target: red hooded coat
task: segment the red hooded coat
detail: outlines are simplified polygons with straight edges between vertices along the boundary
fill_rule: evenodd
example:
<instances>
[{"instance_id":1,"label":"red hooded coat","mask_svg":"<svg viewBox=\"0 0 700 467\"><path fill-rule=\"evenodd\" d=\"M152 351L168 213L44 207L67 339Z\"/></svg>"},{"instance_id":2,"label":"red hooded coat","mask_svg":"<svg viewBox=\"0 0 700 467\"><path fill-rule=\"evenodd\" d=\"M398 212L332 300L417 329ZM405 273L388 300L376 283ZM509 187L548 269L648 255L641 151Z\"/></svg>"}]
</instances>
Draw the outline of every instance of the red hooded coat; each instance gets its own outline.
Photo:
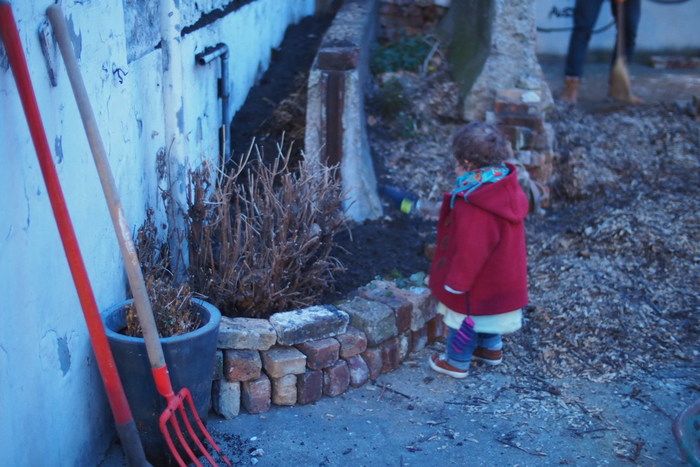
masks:
<instances>
[{"instance_id":1,"label":"red hooded coat","mask_svg":"<svg viewBox=\"0 0 700 467\"><path fill-rule=\"evenodd\" d=\"M436 249L430 272L429 286L434 296L451 310L470 315L490 315L508 312L521 308L528 303L526 251L524 221L529 209L528 201L518 182L515 166L508 165L511 173L496 183L483 185L466 197L458 196L455 201L454 208L450 208L451 194L444 195L438 225ZM447 291L444 286L466 293L456 294Z\"/></svg>"}]
</instances>

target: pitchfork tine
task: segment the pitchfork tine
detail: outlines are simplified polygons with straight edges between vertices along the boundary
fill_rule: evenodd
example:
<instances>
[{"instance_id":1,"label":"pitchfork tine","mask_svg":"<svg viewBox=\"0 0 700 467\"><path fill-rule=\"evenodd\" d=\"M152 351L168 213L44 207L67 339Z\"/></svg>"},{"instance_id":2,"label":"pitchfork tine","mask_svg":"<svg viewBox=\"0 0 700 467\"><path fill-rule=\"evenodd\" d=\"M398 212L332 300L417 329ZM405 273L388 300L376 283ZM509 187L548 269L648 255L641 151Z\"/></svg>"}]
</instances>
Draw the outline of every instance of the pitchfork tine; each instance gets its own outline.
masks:
<instances>
[{"instance_id":1,"label":"pitchfork tine","mask_svg":"<svg viewBox=\"0 0 700 467\"><path fill-rule=\"evenodd\" d=\"M214 440L202 422L197 412L190 392L185 387L181 391L185 400L186 400L190 411L193 415L194 420L200 431L205 437L207 441L218 454L221 460L228 466L233 467L233 463L228 458ZM218 465L215 462L214 465Z\"/></svg>"},{"instance_id":2,"label":"pitchfork tine","mask_svg":"<svg viewBox=\"0 0 700 467\"><path fill-rule=\"evenodd\" d=\"M198 467L203 467L197 456L196 457L194 453L185 439L183 434L180 428L177 418L176 414L173 410L170 421L175 431L177 437L180 443L193 463ZM186 465L183 462L183 467Z\"/></svg>"},{"instance_id":3,"label":"pitchfork tine","mask_svg":"<svg viewBox=\"0 0 700 467\"><path fill-rule=\"evenodd\" d=\"M165 439L168 446L170 452L173 456L177 462L180 467L186 467L186 464L183 460L175 446L169 431L167 427L167 419L163 419L161 416L161 432Z\"/></svg>"},{"instance_id":4,"label":"pitchfork tine","mask_svg":"<svg viewBox=\"0 0 700 467\"><path fill-rule=\"evenodd\" d=\"M214 466L218 465L214 459L209 453L200 440L190 423L184 404L179 404L178 409L179 413L185 424L186 429L190 436L194 441L198 449L209 462ZM196 411L194 416L196 417Z\"/></svg>"}]
</instances>

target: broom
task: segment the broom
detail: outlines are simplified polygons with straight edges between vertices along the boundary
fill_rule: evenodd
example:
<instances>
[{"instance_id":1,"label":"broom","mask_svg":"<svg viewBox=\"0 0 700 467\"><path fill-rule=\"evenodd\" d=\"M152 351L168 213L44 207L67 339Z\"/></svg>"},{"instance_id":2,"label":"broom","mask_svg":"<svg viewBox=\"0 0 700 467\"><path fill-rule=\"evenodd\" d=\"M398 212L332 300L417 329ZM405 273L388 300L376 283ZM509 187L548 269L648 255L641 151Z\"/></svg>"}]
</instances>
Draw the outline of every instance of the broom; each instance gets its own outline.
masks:
<instances>
[{"instance_id":1,"label":"broom","mask_svg":"<svg viewBox=\"0 0 700 467\"><path fill-rule=\"evenodd\" d=\"M632 96L630 79L626 63L624 49L624 0L615 0L617 12L617 29L616 56L611 73L610 82L610 96L618 100L626 102L635 102L636 99Z\"/></svg>"}]
</instances>

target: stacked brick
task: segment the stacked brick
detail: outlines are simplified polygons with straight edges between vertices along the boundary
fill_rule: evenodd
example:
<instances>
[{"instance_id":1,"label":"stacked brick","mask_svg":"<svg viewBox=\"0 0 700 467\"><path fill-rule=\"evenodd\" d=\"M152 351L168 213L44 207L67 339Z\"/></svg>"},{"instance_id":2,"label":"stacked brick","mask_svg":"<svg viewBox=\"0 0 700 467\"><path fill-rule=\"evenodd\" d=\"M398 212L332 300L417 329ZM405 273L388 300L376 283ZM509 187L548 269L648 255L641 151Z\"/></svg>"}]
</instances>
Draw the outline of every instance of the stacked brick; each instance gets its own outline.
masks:
<instances>
[{"instance_id":1,"label":"stacked brick","mask_svg":"<svg viewBox=\"0 0 700 467\"><path fill-rule=\"evenodd\" d=\"M514 151L514 159L526 169L531 179L535 181L540 191L541 199L532 208L544 207L548 205L550 196L549 189L553 168L554 154L553 150L554 140L553 128L545 122L545 111L541 92L537 90L514 88L498 90L496 97L493 118L498 126L510 141Z\"/></svg>"},{"instance_id":2,"label":"stacked brick","mask_svg":"<svg viewBox=\"0 0 700 467\"><path fill-rule=\"evenodd\" d=\"M380 0L379 19L381 30L380 35L382 39L393 41L406 36L419 35L434 27L446 12L445 1L431 0Z\"/></svg>"},{"instance_id":3,"label":"stacked brick","mask_svg":"<svg viewBox=\"0 0 700 467\"><path fill-rule=\"evenodd\" d=\"M222 318L213 387L214 410L225 418L236 417L241 408L248 413L257 414L269 410L271 405L286 406L310 404L324 396L333 397L341 395L350 387L357 387L399 367L411 352L422 349L427 343L441 338L444 329L440 318L435 315L435 303L425 287L399 288L390 282L374 281L356 292L353 297L334 306L317 306L275 314L269 320L245 318Z\"/></svg>"}]
</instances>

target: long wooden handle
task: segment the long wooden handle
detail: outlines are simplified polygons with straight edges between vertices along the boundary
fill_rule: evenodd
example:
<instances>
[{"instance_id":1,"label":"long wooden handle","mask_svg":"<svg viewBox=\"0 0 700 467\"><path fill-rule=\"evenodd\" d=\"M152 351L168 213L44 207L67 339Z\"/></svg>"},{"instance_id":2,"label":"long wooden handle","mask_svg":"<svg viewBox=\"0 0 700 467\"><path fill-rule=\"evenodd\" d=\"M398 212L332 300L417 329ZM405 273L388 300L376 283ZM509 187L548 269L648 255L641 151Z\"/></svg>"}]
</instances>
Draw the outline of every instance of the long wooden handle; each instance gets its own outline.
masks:
<instances>
[{"instance_id":1,"label":"long wooden handle","mask_svg":"<svg viewBox=\"0 0 700 467\"><path fill-rule=\"evenodd\" d=\"M109 210L123 258L138 317L143 333L149 359L152 369L162 368L166 365L145 283L129 227L125 217L93 111L85 87L69 37L67 26L60 6L53 5L47 8L47 14L61 52L91 150Z\"/></svg>"}]
</instances>

